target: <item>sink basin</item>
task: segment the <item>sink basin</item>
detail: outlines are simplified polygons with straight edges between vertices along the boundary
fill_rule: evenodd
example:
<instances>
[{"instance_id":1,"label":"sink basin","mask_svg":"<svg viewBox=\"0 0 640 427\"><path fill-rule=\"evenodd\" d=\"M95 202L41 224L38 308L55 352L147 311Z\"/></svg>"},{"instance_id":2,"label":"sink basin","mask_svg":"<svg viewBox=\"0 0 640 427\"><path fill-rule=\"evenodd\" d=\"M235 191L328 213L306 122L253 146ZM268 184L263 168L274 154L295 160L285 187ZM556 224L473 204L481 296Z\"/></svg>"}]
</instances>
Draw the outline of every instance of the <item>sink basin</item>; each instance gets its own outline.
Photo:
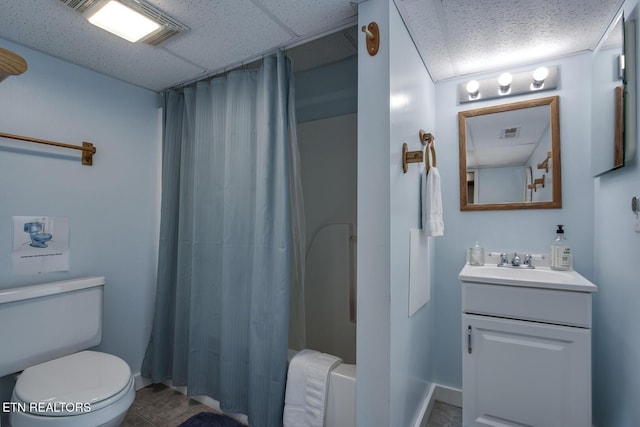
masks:
<instances>
[{"instance_id":1,"label":"sink basin","mask_svg":"<svg viewBox=\"0 0 640 427\"><path fill-rule=\"evenodd\" d=\"M573 270L565 271L553 270L547 267L536 267L535 269L523 268L515 268L499 267L495 265L473 266L466 264L458 276L460 281L465 282L471 282L530 287L568 290L582 292L597 292L597 287L583 276Z\"/></svg>"}]
</instances>

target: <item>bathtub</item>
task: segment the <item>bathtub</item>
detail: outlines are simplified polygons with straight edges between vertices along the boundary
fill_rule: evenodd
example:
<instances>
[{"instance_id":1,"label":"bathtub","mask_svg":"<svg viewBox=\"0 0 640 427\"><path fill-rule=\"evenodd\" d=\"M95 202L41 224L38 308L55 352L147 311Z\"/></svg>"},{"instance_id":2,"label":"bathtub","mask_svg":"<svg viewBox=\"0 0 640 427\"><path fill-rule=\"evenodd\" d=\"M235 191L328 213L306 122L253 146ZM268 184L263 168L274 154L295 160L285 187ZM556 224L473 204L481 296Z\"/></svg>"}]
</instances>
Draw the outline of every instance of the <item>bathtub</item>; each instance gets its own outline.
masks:
<instances>
[{"instance_id":1,"label":"bathtub","mask_svg":"<svg viewBox=\"0 0 640 427\"><path fill-rule=\"evenodd\" d=\"M325 418L325 427L356 427L356 365L341 363L334 368L330 374L327 396L327 404ZM289 349L288 354L288 360L290 361L297 351Z\"/></svg>"}]
</instances>

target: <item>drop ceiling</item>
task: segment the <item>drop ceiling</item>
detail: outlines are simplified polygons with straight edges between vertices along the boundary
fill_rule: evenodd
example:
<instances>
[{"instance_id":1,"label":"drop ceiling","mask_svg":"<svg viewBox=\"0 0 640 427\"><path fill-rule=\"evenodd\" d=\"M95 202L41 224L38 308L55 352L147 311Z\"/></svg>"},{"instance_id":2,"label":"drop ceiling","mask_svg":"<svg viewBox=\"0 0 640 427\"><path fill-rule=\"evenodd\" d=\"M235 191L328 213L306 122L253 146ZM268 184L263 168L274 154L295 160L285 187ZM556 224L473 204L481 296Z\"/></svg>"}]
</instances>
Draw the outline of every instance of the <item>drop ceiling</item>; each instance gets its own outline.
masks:
<instances>
[{"instance_id":1,"label":"drop ceiling","mask_svg":"<svg viewBox=\"0 0 640 427\"><path fill-rule=\"evenodd\" d=\"M354 54L363 34L356 31L358 1L340 0L145 0L151 5L190 28L189 32L175 37L156 47L144 44L132 44L91 25L85 18L59 0L0 0L0 48L4 39L154 91L160 91L250 62L280 47L302 46L289 51L296 67L302 69L337 60ZM394 0L434 81L517 66L592 50L598 43L620 8L621 0ZM337 32L326 39L320 37ZM302 47L307 40L314 42Z\"/></svg>"}]
</instances>

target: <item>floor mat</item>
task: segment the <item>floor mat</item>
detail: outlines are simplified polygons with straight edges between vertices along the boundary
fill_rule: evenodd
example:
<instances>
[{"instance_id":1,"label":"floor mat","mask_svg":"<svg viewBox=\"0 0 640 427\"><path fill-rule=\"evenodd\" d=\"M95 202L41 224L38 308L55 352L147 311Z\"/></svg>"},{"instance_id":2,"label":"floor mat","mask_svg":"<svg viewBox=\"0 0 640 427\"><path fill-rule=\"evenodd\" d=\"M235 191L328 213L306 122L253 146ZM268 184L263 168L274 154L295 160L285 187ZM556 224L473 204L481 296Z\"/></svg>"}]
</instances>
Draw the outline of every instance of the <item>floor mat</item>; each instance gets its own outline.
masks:
<instances>
[{"instance_id":1,"label":"floor mat","mask_svg":"<svg viewBox=\"0 0 640 427\"><path fill-rule=\"evenodd\" d=\"M227 416L209 412L203 412L193 416L180 425L179 427L246 427L241 423Z\"/></svg>"}]
</instances>

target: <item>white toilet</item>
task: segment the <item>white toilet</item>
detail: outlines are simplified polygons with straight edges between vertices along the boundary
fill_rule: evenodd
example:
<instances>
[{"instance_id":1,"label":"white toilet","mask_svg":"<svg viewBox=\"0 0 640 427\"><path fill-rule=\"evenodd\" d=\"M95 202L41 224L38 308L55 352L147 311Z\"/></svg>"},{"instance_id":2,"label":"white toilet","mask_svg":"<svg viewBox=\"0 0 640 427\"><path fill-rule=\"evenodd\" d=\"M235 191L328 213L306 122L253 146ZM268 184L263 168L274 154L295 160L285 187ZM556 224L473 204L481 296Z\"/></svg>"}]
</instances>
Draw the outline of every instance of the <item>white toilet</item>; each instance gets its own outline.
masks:
<instances>
[{"instance_id":1,"label":"white toilet","mask_svg":"<svg viewBox=\"0 0 640 427\"><path fill-rule=\"evenodd\" d=\"M2 348L0 359L0 377L20 372L11 397L9 421L12 427L59 427L119 426L135 397L134 381L128 364L118 357L104 353L86 350L100 343L102 336L102 320L104 277L85 278L0 290L0 325L11 325L0 328L0 341Z\"/></svg>"}]
</instances>

